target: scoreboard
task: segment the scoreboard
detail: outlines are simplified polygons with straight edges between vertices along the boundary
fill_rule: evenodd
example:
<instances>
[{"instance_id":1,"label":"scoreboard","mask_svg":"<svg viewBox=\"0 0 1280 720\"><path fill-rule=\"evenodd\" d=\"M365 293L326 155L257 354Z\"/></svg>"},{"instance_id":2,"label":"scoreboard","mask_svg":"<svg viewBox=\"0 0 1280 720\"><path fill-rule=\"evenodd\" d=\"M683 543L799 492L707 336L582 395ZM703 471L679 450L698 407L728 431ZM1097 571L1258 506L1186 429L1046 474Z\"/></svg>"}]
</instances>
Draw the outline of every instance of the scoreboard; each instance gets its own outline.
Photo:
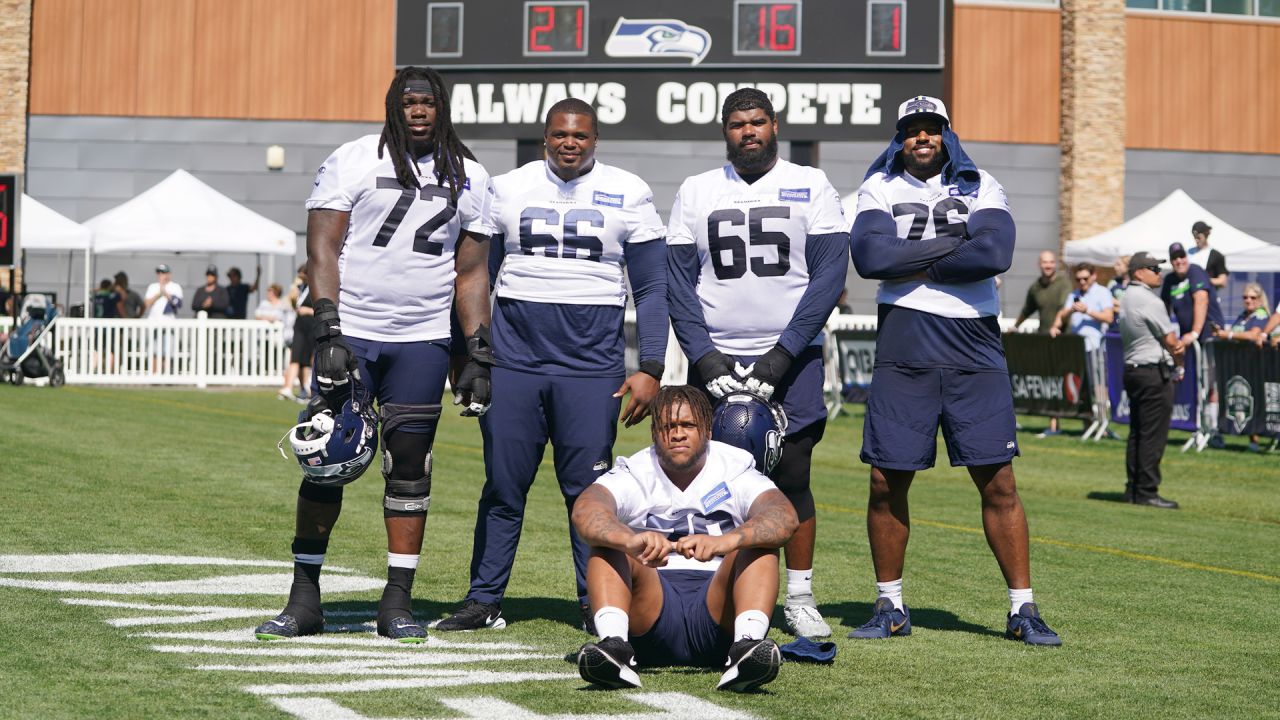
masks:
<instances>
[{"instance_id":1,"label":"scoreboard","mask_svg":"<svg viewBox=\"0 0 1280 720\"><path fill-rule=\"evenodd\" d=\"M466 0L398 0L395 53L396 66L429 65L440 71L450 87L454 122L466 138L539 138L546 109L564 97L578 97L596 106L602 136L620 139L708 139L716 137L721 101L732 90L752 85L768 92L778 112L783 140L884 140L892 133L897 105L909 96L943 94L945 63L945 0L698 0Z\"/></svg>"}]
</instances>

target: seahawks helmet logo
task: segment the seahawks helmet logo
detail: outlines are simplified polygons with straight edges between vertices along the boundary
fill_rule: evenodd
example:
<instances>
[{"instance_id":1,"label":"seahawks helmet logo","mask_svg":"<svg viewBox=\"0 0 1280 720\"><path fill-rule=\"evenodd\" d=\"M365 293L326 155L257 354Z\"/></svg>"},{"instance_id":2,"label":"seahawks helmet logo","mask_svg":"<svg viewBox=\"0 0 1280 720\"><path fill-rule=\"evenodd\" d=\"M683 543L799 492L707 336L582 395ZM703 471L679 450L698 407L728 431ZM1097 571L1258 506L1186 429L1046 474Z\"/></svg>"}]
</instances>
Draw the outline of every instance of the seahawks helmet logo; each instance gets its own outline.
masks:
<instances>
[{"instance_id":1,"label":"seahawks helmet logo","mask_svg":"<svg viewBox=\"0 0 1280 720\"><path fill-rule=\"evenodd\" d=\"M611 57L667 57L672 56L689 58L691 65L696 65L704 59L709 51L712 41L710 34L702 28L674 19L653 19L633 20L619 18L605 44L605 53Z\"/></svg>"}]
</instances>

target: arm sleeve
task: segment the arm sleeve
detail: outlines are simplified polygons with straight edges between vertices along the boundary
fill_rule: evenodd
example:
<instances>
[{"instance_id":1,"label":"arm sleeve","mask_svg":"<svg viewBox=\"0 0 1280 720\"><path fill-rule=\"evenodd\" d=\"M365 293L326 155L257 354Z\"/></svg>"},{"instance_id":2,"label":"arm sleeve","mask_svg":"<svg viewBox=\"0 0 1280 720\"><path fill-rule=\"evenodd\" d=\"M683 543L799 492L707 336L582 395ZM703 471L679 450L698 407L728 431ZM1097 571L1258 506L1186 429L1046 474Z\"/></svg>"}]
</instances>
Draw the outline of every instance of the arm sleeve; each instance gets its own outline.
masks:
<instances>
[{"instance_id":1,"label":"arm sleeve","mask_svg":"<svg viewBox=\"0 0 1280 720\"><path fill-rule=\"evenodd\" d=\"M636 308L639 357L642 362L648 360L664 362L668 336L667 247L664 241L638 242L627 242L624 246L624 256L627 268L627 274Z\"/></svg>"},{"instance_id":2,"label":"arm sleeve","mask_svg":"<svg viewBox=\"0 0 1280 720\"><path fill-rule=\"evenodd\" d=\"M696 292L701 266L698 255L696 235L691 225L693 221L689 181L685 181L676 195L670 216L666 235L667 249L667 294L672 326L683 351L691 364L715 349L706 326L701 304Z\"/></svg>"},{"instance_id":3,"label":"arm sleeve","mask_svg":"<svg viewBox=\"0 0 1280 720\"><path fill-rule=\"evenodd\" d=\"M974 282L990 278L1007 271L1011 265L1016 233L1012 216L1006 211L998 209L983 209L972 213L967 222L969 239L949 254L933 263L926 272L931 281L942 283L959 283Z\"/></svg>"},{"instance_id":4,"label":"arm sleeve","mask_svg":"<svg viewBox=\"0 0 1280 720\"><path fill-rule=\"evenodd\" d=\"M807 237L806 242L806 261L809 271L809 283L778 343L795 358L817 336L830 316L844 287L847 264L844 259L849 246L849 237L847 233L840 232Z\"/></svg>"},{"instance_id":5,"label":"arm sleeve","mask_svg":"<svg viewBox=\"0 0 1280 720\"><path fill-rule=\"evenodd\" d=\"M706 326L700 300L697 296L696 289L700 267L696 246L691 244L667 246L667 296L672 326L683 351L691 364L715 349Z\"/></svg>"},{"instance_id":6,"label":"arm sleeve","mask_svg":"<svg viewBox=\"0 0 1280 720\"><path fill-rule=\"evenodd\" d=\"M909 240L898 237L896 221L886 210L861 210L856 217L850 237L850 254L855 267L860 276L870 279L892 279L910 275L926 270L935 261L946 256L962 242L962 238L946 237L918 240Z\"/></svg>"}]
</instances>

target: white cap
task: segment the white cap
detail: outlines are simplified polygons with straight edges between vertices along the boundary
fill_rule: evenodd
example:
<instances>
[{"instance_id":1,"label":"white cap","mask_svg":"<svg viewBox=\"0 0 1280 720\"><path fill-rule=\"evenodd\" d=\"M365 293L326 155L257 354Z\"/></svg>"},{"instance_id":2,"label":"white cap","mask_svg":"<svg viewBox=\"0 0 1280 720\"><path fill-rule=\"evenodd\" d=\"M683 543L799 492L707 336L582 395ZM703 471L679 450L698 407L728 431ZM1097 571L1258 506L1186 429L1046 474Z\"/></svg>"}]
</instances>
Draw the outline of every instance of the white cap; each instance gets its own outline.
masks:
<instances>
[{"instance_id":1,"label":"white cap","mask_svg":"<svg viewBox=\"0 0 1280 720\"><path fill-rule=\"evenodd\" d=\"M946 124L950 124L949 117L944 103L939 99L923 95L913 97L900 104L898 112L897 128L901 129L906 119L919 115L933 115L939 117Z\"/></svg>"}]
</instances>

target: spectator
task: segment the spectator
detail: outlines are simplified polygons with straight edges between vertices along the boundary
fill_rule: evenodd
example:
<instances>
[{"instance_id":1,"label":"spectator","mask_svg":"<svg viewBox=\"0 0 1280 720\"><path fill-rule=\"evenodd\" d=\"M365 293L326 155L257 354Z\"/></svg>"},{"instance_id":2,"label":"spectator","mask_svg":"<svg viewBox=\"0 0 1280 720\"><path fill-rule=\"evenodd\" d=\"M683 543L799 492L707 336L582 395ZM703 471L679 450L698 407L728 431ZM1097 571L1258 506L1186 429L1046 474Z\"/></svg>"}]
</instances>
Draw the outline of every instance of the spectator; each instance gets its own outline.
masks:
<instances>
[{"instance_id":1,"label":"spectator","mask_svg":"<svg viewBox=\"0 0 1280 720\"><path fill-rule=\"evenodd\" d=\"M1173 271L1164 277L1161 297L1168 311L1175 317L1181 337L1180 341L1184 348L1211 337L1214 328L1226 325L1216 294L1216 289L1205 270L1191 262L1183 244L1176 241L1169 246L1169 255ZM1218 396L1216 386L1211 386L1202 416L1204 428L1212 428L1208 442L1209 447L1222 449L1225 443L1216 431ZM1214 376L1211 352L1204 352L1201 357L1204 376L1212 380Z\"/></svg>"},{"instance_id":2,"label":"spectator","mask_svg":"<svg viewBox=\"0 0 1280 720\"><path fill-rule=\"evenodd\" d=\"M148 320L155 322L172 321L182 305L183 291L179 284L171 280L171 268L166 264L161 264L156 267L157 281L149 285L145 295L143 312ZM168 372L168 358L172 353L173 335L158 328L151 332L152 372Z\"/></svg>"},{"instance_id":3,"label":"spectator","mask_svg":"<svg viewBox=\"0 0 1280 720\"><path fill-rule=\"evenodd\" d=\"M129 289L129 280L126 273L120 271L115 274L114 279L118 292L121 296L121 308L120 317L134 319L142 317L144 306L143 300L136 292Z\"/></svg>"},{"instance_id":4,"label":"spectator","mask_svg":"<svg viewBox=\"0 0 1280 720\"><path fill-rule=\"evenodd\" d=\"M1097 283L1096 269L1091 263L1079 263L1073 268L1076 290L1067 298L1062 309L1057 313L1049 334L1055 338L1062 333L1064 328L1069 328L1071 332L1084 338L1086 353L1097 352L1106 328L1114 319L1112 296Z\"/></svg>"},{"instance_id":5,"label":"spectator","mask_svg":"<svg viewBox=\"0 0 1280 720\"><path fill-rule=\"evenodd\" d=\"M1162 479L1159 466L1166 447L1173 405L1173 360L1187 349L1175 333L1167 312L1153 291L1160 282L1159 261L1142 251L1132 256L1129 267L1133 282L1123 298L1119 324L1124 350L1124 367L1123 384L1130 401L1130 430L1126 454L1126 476L1125 501L1163 509L1176 509L1179 505L1158 495L1158 489Z\"/></svg>"},{"instance_id":6,"label":"spectator","mask_svg":"<svg viewBox=\"0 0 1280 720\"><path fill-rule=\"evenodd\" d=\"M1028 289L1024 304L1013 326L1014 331L1033 314L1038 313L1040 322L1038 332L1042 334L1048 334L1054 322L1058 310L1062 308L1071 290L1071 284L1065 274L1060 272L1056 255L1050 251L1042 251L1039 258L1040 277L1035 280Z\"/></svg>"},{"instance_id":7,"label":"spectator","mask_svg":"<svg viewBox=\"0 0 1280 720\"><path fill-rule=\"evenodd\" d=\"M226 290L228 297L228 304L227 317L231 319L246 319L249 294L258 291L261 274L261 267L257 266L255 279L252 285L243 282L241 272L238 267L231 267L227 273L229 282Z\"/></svg>"},{"instance_id":8,"label":"spectator","mask_svg":"<svg viewBox=\"0 0 1280 720\"><path fill-rule=\"evenodd\" d=\"M1113 264L1114 276L1107 287L1113 298L1113 306L1117 319L1121 300L1131 281L1128 270L1130 255L1118 256Z\"/></svg>"},{"instance_id":9,"label":"spectator","mask_svg":"<svg viewBox=\"0 0 1280 720\"><path fill-rule=\"evenodd\" d=\"M1039 254L1039 267L1041 275L1028 288L1024 304L1012 328L1014 332L1033 314L1039 314L1039 327L1037 332L1041 334L1049 334L1057 317L1057 313L1064 305L1071 291L1071 284L1065 274L1059 272L1059 265L1055 253L1045 250ZM1060 434L1058 419L1052 416L1048 429L1038 436L1042 437Z\"/></svg>"},{"instance_id":10,"label":"spectator","mask_svg":"<svg viewBox=\"0 0 1280 720\"><path fill-rule=\"evenodd\" d=\"M1244 286L1242 297L1245 308L1229 328L1218 328L1214 334L1219 340L1248 342L1261 344L1269 318L1267 296L1261 285L1255 282L1250 282ZM1250 452L1260 452L1260 436L1252 434L1248 446Z\"/></svg>"},{"instance_id":11,"label":"spectator","mask_svg":"<svg viewBox=\"0 0 1280 720\"><path fill-rule=\"evenodd\" d=\"M283 291L280 285L273 283L267 288L267 297L261 301L255 311L255 319L270 322L283 322L290 311L289 303L283 298Z\"/></svg>"},{"instance_id":12,"label":"spectator","mask_svg":"<svg viewBox=\"0 0 1280 720\"><path fill-rule=\"evenodd\" d=\"M299 267L288 297L290 304L296 313L293 328L290 361L285 373L283 386L278 393L278 397L305 403L310 399L311 370L312 356L314 352L313 332L314 324L314 310L307 279L306 263ZM294 396L293 385L300 380L300 393Z\"/></svg>"},{"instance_id":13,"label":"spectator","mask_svg":"<svg viewBox=\"0 0 1280 720\"><path fill-rule=\"evenodd\" d=\"M1273 313L1258 337L1255 341L1259 347L1263 347L1269 340L1271 347L1280 347L1280 307Z\"/></svg>"},{"instance_id":14,"label":"spectator","mask_svg":"<svg viewBox=\"0 0 1280 720\"><path fill-rule=\"evenodd\" d=\"M121 296L111 279L102 279L99 288L92 297L93 313L93 318L116 318L121 316Z\"/></svg>"},{"instance_id":15,"label":"spectator","mask_svg":"<svg viewBox=\"0 0 1280 720\"><path fill-rule=\"evenodd\" d=\"M209 318L227 318L229 300L227 289L217 285L217 268L213 264L206 268L205 284L197 290L194 296L192 306L193 314L197 315L202 311L206 312Z\"/></svg>"},{"instance_id":16,"label":"spectator","mask_svg":"<svg viewBox=\"0 0 1280 720\"><path fill-rule=\"evenodd\" d=\"M1193 224L1191 231L1194 239L1195 247L1189 249L1188 254L1192 262L1205 270L1213 286L1220 290L1226 287L1229 276L1222 253L1215 249L1209 248L1208 239L1212 227L1202 221L1198 221Z\"/></svg>"}]
</instances>

